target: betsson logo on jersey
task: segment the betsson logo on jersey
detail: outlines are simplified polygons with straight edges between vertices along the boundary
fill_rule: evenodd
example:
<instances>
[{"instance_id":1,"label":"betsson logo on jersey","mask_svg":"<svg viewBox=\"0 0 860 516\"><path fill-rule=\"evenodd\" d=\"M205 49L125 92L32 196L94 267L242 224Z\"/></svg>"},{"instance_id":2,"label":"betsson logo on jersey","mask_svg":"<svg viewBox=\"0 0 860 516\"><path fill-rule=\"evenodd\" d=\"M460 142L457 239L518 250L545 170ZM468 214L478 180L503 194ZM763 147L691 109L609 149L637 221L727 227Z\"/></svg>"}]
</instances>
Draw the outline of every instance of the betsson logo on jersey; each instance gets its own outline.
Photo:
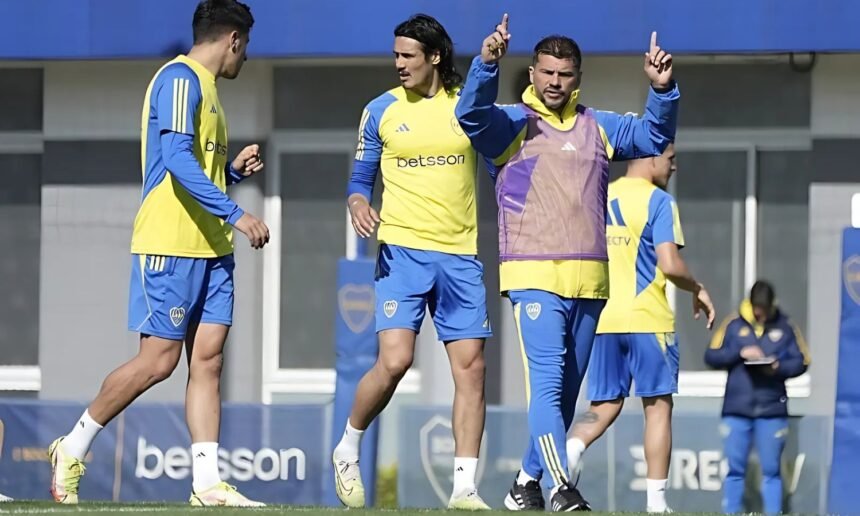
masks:
<instances>
[{"instance_id":1,"label":"betsson logo on jersey","mask_svg":"<svg viewBox=\"0 0 860 516\"><path fill-rule=\"evenodd\" d=\"M205 147L206 152L215 152L218 154L223 156L227 154L227 146L220 143L216 141L208 140L207 139Z\"/></svg>"},{"instance_id":2,"label":"betsson logo on jersey","mask_svg":"<svg viewBox=\"0 0 860 516\"><path fill-rule=\"evenodd\" d=\"M262 481L287 480L291 479L304 480L306 476L306 456L303 450L294 448L276 450L269 448L262 448L256 451L246 448L237 448L231 451L220 447L218 451L218 462L221 478L226 481L233 480L245 482L255 479ZM135 477L153 480L166 476L174 480L181 480L189 477L191 473L192 457L189 449L177 446L169 448L163 451L156 446L148 443L144 437L138 437L137 448Z\"/></svg>"},{"instance_id":3,"label":"betsson logo on jersey","mask_svg":"<svg viewBox=\"0 0 860 516\"><path fill-rule=\"evenodd\" d=\"M418 167L439 166L460 165L465 164L466 156L462 154L449 154L451 155L426 156L420 155L413 158L405 158L397 157L397 168L411 168Z\"/></svg>"}]
</instances>

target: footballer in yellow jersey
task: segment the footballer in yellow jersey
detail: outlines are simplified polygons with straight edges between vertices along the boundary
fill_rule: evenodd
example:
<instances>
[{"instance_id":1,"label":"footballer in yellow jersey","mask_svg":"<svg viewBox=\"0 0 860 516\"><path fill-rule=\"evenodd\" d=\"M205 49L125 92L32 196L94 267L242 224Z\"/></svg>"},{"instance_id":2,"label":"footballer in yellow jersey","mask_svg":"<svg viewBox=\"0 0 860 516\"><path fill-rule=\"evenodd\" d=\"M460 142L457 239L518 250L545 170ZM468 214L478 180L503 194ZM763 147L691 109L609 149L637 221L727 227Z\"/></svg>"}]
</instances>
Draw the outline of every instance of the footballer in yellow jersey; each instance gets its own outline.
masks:
<instances>
[{"instance_id":1,"label":"footballer in yellow jersey","mask_svg":"<svg viewBox=\"0 0 860 516\"><path fill-rule=\"evenodd\" d=\"M630 393L631 383L635 383L636 395L642 399L645 413L647 472L647 511L665 513L668 509L665 493L671 447L672 395L678 391L679 351L674 332L674 317L666 295L666 280L670 280L679 288L692 292L694 311L706 313L708 328L713 325L714 308L707 292L690 274L679 252L684 243L677 203L666 190L669 179L676 170L674 145L670 144L660 156L631 161L627 175L609 184L606 216L610 282L610 297L600 317L589 370L588 397L591 402L591 419L576 424L567 446L571 467L575 467L582 452L612 424Z\"/></svg>"},{"instance_id":2,"label":"footballer in yellow jersey","mask_svg":"<svg viewBox=\"0 0 860 516\"><path fill-rule=\"evenodd\" d=\"M236 78L245 60L250 31L254 21L248 6L235 0L202 0L193 16L194 45L187 55L181 55L158 69L145 93L141 123L142 196L132 235L132 266L129 307L129 328L140 334L140 353L107 376L98 395L67 435L56 439L48 449L53 472L51 490L55 501L70 505L78 502L78 487L85 470L83 460L98 432L136 398L174 371L186 341L189 366L186 400L193 459L191 505L262 506L220 480L217 460L220 405L219 382L222 351L233 316L233 259L232 226L244 233L256 249L268 242L268 228L259 220L241 210L225 193L226 187L264 168L257 145L248 146L232 161L227 160L227 120L217 95L216 78Z\"/></svg>"},{"instance_id":3,"label":"footballer in yellow jersey","mask_svg":"<svg viewBox=\"0 0 860 516\"><path fill-rule=\"evenodd\" d=\"M454 67L453 43L440 23L428 15L415 15L395 28L394 58L401 84L369 102L362 115L353 170L348 189L348 203L353 227L360 237L369 237L378 224L379 249L375 282L376 324L380 347L377 365L362 378L344 434L333 455L337 496L347 507L363 507L365 495L358 471L358 442L360 435L384 406L413 359L415 337L428 310L451 361L455 384L454 419L456 442L454 482L449 509L490 509L477 495L475 477L485 410L483 399L483 365L483 340L491 335L481 263L477 260L476 153L454 115L462 79ZM378 172L383 182L381 214L369 206Z\"/></svg>"}]
</instances>

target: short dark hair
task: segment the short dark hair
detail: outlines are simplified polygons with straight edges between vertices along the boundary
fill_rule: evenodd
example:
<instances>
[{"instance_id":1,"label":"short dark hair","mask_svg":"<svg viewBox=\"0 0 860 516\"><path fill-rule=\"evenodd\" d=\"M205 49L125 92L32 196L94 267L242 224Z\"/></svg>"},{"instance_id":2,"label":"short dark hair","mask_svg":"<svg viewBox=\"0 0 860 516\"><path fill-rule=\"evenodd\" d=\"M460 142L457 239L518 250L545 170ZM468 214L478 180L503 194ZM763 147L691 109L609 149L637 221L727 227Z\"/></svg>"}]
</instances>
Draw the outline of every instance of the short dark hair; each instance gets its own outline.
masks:
<instances>
[{"instance_id":1,"label":"short dark hair","mask_svg":"<svg viewBox=\"0 0 860 516\"><path fill-rule=\"evenodd\" d=\"M433 17L425 14L416 14L398 25L394 31L395 37L406 37L418 41L422 46L424 53L428 55L439 51L440 61L438 68L444 88L449 92L454 88L462 84L463 80L462 76L457 70L454 63L454 55L453 42L444 27Z\"/></svg>"},{"instance_id":2,"label":"short dark hair","mask_svg":"<svg viewBox=\"0 0 860 516\"><path fill-rule=\"evenodd\" d=\"M755 282L750 291L750 301L753 306L769 310L773 308L775 300L775 293L772 285L766 281L760 280Z\"/></svg>"},{"instance_id":3,"label":"short dark hair","mask_svg":"<svg viewBox=\"0 0 860 516\"><path fill-rule=\"evenodd\" d=\"M194 44L214 40L226 33L234 30L244 35L249 34L254 22L249 6L236 0L202 0L197 6L194 13L192 25Z\"/></svg>"},{"instance_id":4,"label":"short dark hair","mask_svg":"<svg viewBox=\"0 0 860 516\"><path fill-rule=\"evenodd\" d=\"M533 64L537 63L539 56L543 54L552 56L561 59L572 59L576 67L580 67L582 63L582 58L581 51L577 43L572 39L565 36L555 34L543 38L534 46Z\"/></svg>"}]
</instances>

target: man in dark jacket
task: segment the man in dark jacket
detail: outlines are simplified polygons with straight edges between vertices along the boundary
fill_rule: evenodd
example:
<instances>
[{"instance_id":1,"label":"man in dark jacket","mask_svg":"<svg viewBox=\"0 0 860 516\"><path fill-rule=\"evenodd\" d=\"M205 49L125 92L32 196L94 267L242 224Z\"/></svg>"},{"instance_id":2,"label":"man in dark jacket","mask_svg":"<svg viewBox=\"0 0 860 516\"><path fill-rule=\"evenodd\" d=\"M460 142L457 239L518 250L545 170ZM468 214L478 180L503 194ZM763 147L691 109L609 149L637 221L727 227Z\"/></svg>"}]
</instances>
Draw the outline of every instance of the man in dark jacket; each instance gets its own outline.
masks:
<instances>
[{"instance_id":1,"label":"man in dark jacket","mask_svg":"<svg viewBox=\"0 0 860 516\"><path fill-rule=\"evenodd\" d=\"M705 356L706 363L715 368L728 370L728 374L722 414L725 455L728 459L729 471L724 484L723 510L727 513L741 513L747 460L753 440L760 459L763 477L762 490L765 513L780 513L782 506L782 483L780 473L780 460L788 430L785 380L803 374L810 363L807 346L800 331L776 306L773 287L765 281L758 281L752 287L749 300L742 302L738 315L728 318L717 331Z\"/></svg>"}]
</instances>

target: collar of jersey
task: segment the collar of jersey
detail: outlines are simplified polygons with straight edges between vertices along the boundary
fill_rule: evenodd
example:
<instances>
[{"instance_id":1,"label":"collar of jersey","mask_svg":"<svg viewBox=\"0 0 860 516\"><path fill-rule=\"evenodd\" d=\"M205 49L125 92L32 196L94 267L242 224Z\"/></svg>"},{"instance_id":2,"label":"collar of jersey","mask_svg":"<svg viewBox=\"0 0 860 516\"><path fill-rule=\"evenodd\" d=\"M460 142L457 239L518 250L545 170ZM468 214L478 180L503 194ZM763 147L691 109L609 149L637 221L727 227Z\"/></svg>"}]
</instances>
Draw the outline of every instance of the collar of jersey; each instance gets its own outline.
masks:
<instances>
[{"instance_id":1,"label":"collar of jersey","mask_svg":"<svg viewBox=\"0 0 860 516\"><path fill-rule=\"evenodd\" d=\"M209 80L214 83L215 81L215 76L207 69L200 63L193 59L185 55L178 55L176 60L180 61L192 68L201 78L205 78Z\"/></svg>"},{"instance_id":2,"label":"collar of jersey","mask_svg":"<svg viewBox=\"0 0 860 516\"><path fill-rule=\"evenodd\" d=\"M442 86L434 95L430 97L426 97L405 88L401 86L401 90L403 93L403 98L409 102L417 102L423 100L433 100L437 99L441 97L446 97L450 94ZM453 93L456 94L457 90L454 90Z\"/></svg>"},{"instance_id":3,"label":"collar of jersey","mask_svg":"<svg viewBox=\"0 0 860 516\"><path fill-rule=\"evenodd\" d=\"M560 116L555 112L546 107L536 94L532 84L522 93L522 101L529 107L536 112L545 120L558 129L567 130L572 127L576 116L576 107L578 104L579 89L573 91L568 102L564 107Z\"/></svg>"}]
</instances>

